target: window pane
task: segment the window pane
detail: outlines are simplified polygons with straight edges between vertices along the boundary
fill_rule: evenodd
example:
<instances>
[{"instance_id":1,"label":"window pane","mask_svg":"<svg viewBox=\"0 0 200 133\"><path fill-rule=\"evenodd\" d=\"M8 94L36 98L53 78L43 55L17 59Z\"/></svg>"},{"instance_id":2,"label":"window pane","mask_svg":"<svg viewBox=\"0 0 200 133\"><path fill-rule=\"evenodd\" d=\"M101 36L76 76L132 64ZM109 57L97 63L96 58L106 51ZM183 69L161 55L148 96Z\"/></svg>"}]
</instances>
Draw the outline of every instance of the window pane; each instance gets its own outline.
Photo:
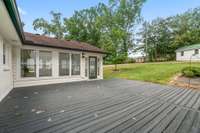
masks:
<instances>
[{"instance_id":1,"label":"window pane","mask_svg":"<svg viewBox=\"0 0 200 133\"><path fill-rule=\"evenodd\" d=\"M6 64L6 47L4 43L3 46L3 64Z\"/></svg>"},{"instance_id":2,"label":"window pane","mask_svg":"<svg viewBox=\"0 0 200 133\"><path fill-rule=\"evenodd\" d=\"M182 51L181 54L181 56L184 56L184 51Z\"/></svg>"},{"instance_id":3,"label":"window pane","mask_svg":"<svg viewBox=\"0 0 200 133\"><path fill-rule=\"evenodd\" d=\"M100 73L100 59L98 57L97 62L97 74L99 77Z\"/></svg>"},{"instance_id":4,"label":"window pane","mask_svg":"<svg viewBox=\"0 0 200 133\"><path fill-rule=\"evenodd\" d=\"M69 54L65 53L60 53L59 56L59 75L62 76L69 75Z\"/></svg>"},{"instance_id":5,"label":"window pane","mask_svg":"<svg viewBox=\"0 0 200 133\"><path fill-rule=\"evenodd\" d=\"M40 51L39 56L39 75L40 77L47 76L51 76L52 74L52 56L51 52L44 51Z\"/></svg>"},{"instance_id":6,"label":"window pane","mask_svg":"<svg viewBox=\"0 0 200 133\"><path fill-rule=\"evenodd\" d=\"M195 54L199 54L199 49L195 49Z\"/></svg>"},{"instance_id":7,"label":"window pane","mask_svg":"<svg viewBox=\"0 0 200 133\"><path fill-rule=\"evenodd\" d=\"M71 56L72 60L72 75L80 75L80 54L72 54L72 58Z\"/></svg>"},{"instance_id":8,"label":"window pane","mask_svg":"<svg viewBox=\"0 0 200 133\"><path fill-rule=\"evenodd\" d=\"M21 50L21 76L24 77L35 77L36 75L36 58L35 51L33 50Z\"/></svg>"}]
</instances>

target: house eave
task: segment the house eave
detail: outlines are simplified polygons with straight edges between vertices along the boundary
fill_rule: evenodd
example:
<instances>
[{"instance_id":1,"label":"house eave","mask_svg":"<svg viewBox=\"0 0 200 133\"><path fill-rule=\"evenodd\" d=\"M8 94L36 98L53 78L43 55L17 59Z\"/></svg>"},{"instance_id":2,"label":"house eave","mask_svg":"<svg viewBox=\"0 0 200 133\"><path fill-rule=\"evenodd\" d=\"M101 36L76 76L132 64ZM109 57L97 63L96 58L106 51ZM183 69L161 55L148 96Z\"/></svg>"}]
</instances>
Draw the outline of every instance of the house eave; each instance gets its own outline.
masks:
<instances>
[{"instance_id":1,"label":"house eave","mask_svg":"<svg viewBox=\"0 0 200 133\"><path fill-rule=\"evenodd\" d=\"M55 46L46 46L45 44L45 46L42 44L37 43L37 44L34 43L30 41L26 41L26 39L23 43L23 45L28 45L37 47L37 46L41 47L54 48L61 49L70 50L84 52L96 53L101 54L107 54L107 52L101 51L96 51L81 49L69 48L65 47Z\"/></svg>"},{"instance_id":2,"label":"house eave","mask_svg":"<svg viewBox=\"0 0 200 133\"><path fill-rule=\"evenodd\" d=\"M21 41L22 42L24 42L25 38L23 33L23 29L21 23L21 21L18 10L17 9L17 4L15 0L3 0L3 1L8 12L14 26L16 30Z\"/></svg>"}]
</instances>

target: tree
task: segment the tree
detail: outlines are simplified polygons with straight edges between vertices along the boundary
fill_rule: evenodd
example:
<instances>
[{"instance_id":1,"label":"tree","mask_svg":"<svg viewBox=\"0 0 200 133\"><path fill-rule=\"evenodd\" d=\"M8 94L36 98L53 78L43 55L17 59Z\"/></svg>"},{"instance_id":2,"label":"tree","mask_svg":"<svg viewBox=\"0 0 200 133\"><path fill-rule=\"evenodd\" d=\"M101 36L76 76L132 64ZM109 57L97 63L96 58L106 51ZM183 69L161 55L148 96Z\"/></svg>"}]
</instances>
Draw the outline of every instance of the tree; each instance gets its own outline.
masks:
<instances>
[{"instance_id":1,"label":"tree","mask_svg":"<svg viewBox=\"0 0 200 133\"><path fill-rule=\"evenodd\" d=\"M102 48L106 51L110 52L110 54L106 60L111 63L121 63L127 59L128 55L129 48L133 47L133 30L136 23L139 22L141 9L143 4L146 0L110 0L108 5L100 3L96 6L87 9L76 11L72 17L68 18L64 18L64 25L62 25L61 14L52 12L53 19L49 22L42 18L35 20L33 24L35 30L42 30L42 34L53 35L58 38L62 38L67 39L71 39L90 43L91 44L100 48Z\"/></svg>"},{"instance_id":2,"label":"tree","mask_svg":"<svg viewBox=\"0 0 200 133\"><path fill-rule=\"evenodd\" d=\"M101 36L102 30L102 18L105 14L107 9L107 7L105 4L99 3L97 6L82 10L78 11L75 11L74 15L72 17L64 19L64 24L67 30L67 34L65 36L66 39L71 39L80 41L87 42L98 47L101 47L101 45L99 42Z\"/></svg>"},{"instance_id":3,"label":"tree","mask_svg":"<svg viewBox=\"0 0 200 133\"><path fill-rule=\"evenodd\" d=\"M199 28L200 23L199 18L200 20L200 8L196 8L192 10L190 10L182 14L177 15L166 18L158 18L149 22L145 22L142 27L140 32L138 33L141 37L140 43L144 44L143 46L136 50L140 50L143 49L143 50L148 56L149 61L166 60L171 60L175 59L175 51L176 49L187 45L191 45L196 43L200 43L200 37L199 39L200 32Z\"/></svg>"},{"instance_id":4,"label":"tree","mask_svg":"<svg viewBox=\"0 0 200 133\"><path fill-rule=\"evenodd\" d=\"M59 39L62 39L64 37L65 29L62 23L61 14L62 13L58 13L51 11L50 14L51 14L53 18L52 17L51 22L49 22L43 18L39 18L33 21L33 24L34 30L41 30L44 36L45 35L52 35Z\"/></svg>"}]
</instances>

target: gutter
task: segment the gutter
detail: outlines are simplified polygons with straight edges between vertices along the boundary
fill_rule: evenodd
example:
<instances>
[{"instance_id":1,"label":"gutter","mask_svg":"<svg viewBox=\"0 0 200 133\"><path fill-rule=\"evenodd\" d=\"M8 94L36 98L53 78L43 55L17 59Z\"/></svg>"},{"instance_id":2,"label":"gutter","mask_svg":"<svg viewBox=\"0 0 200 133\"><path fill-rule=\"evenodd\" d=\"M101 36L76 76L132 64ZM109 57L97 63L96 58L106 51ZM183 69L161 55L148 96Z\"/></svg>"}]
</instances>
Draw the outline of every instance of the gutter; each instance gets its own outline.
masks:
<instances>
[{"instance_id":1,"label":"gutter","mask_svg":"<svg viewBox=\"0 0 200 133\"><path fill-rule=\"evenodd\" d=\"M44 47L54 48L63 49L77 51L89 52L94 53L107 54L108 54L108 52L104 52L102 51L103 52L99 51L95 51L89 50L79 49L71 48L56 46L51 46L47 45L49 46L37 43L37 45L31 41L26 41L25 39L24 44L25 45L37 46Z\"/></svg>"}]
</instances>

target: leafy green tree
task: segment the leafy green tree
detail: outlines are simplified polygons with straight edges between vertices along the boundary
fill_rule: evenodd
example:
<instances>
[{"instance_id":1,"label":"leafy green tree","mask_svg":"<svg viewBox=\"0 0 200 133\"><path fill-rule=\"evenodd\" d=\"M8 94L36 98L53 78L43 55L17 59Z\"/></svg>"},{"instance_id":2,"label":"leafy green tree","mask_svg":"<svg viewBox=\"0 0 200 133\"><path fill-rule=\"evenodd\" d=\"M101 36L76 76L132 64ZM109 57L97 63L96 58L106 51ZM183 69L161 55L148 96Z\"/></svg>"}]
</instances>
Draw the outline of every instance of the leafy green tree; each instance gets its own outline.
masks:
<instances>
[{"instance_id":1,"label":"leafy green tree","mask_svg":"<svg viewBox=\"0 0 200 133\"><path fill-rule=\"evenodd\" d=\"M170 60L176 59L175 58L175 51L176 49L187 45L191 45L196 43L200 43L200 37L199 39L200 31L200 8L196 8L188 11L184 13L174 16L169 17L164 19L165 18L158 18L150 22L145 22L142 27L140 32L138 33L141 37L140 43L144 44L140 48L136 49L139 50L143 49L147 56L149 61Z\"/></svg>"},{"instance_id":2,"label":"leafy green tree","mask_svg":"<svg viewBox=\"0 0 200 133\"><path fill-rule=\"evenodd\" d=\"M44 35L52 35L59 39L62 39L64 37L65 29L62 23L61 13L57 13L52 11L49 13L51 14L53 18L52 17L51 22L49 22L43 18L39 18L33 21L33 24L34 30L41 30Z\"/></svg>"},{"instance_id":3,"label":"leafy green tree","mask_svg":"<svg viewBox=\"0 0 200 133\"><path fill-rule=\"evenodd\" d=\"M35 30L41 30L43 34L49 35L53 35L58 38L71 39L80 41L87 42L100 48L102 48L106 51L110 52L110 54L106 60L112 63L121 63L127 59L129 50L133 45L133 32L135 25L139 22L141 9L143 4L146 0L110 0L108 5L100 3L97 6L75 12L73 16L69 18L64 18L64 25L62 24L61 15L60 13L51 12L53 19L49 22L42 18L36 19L33 24Z\"/></svg>"},{"instance_id":4,"label":"leafy green tree","mask_svg":"<svg viewBox=\"0 0 200 133\"><path fill-rule=\"evenodd\" d=\"M105 15L106 11L105 11L107 8L105 4L99 3L97 6L86 9L79 11L75 11L74 15L72 17L64 19L64 23L67 30L67 34L65 36L66 39L71 39L80 41L87 42L98 47L101 47L99 42L101 35L102 31L102 16Z\"/></svg>"}]
</instances>

